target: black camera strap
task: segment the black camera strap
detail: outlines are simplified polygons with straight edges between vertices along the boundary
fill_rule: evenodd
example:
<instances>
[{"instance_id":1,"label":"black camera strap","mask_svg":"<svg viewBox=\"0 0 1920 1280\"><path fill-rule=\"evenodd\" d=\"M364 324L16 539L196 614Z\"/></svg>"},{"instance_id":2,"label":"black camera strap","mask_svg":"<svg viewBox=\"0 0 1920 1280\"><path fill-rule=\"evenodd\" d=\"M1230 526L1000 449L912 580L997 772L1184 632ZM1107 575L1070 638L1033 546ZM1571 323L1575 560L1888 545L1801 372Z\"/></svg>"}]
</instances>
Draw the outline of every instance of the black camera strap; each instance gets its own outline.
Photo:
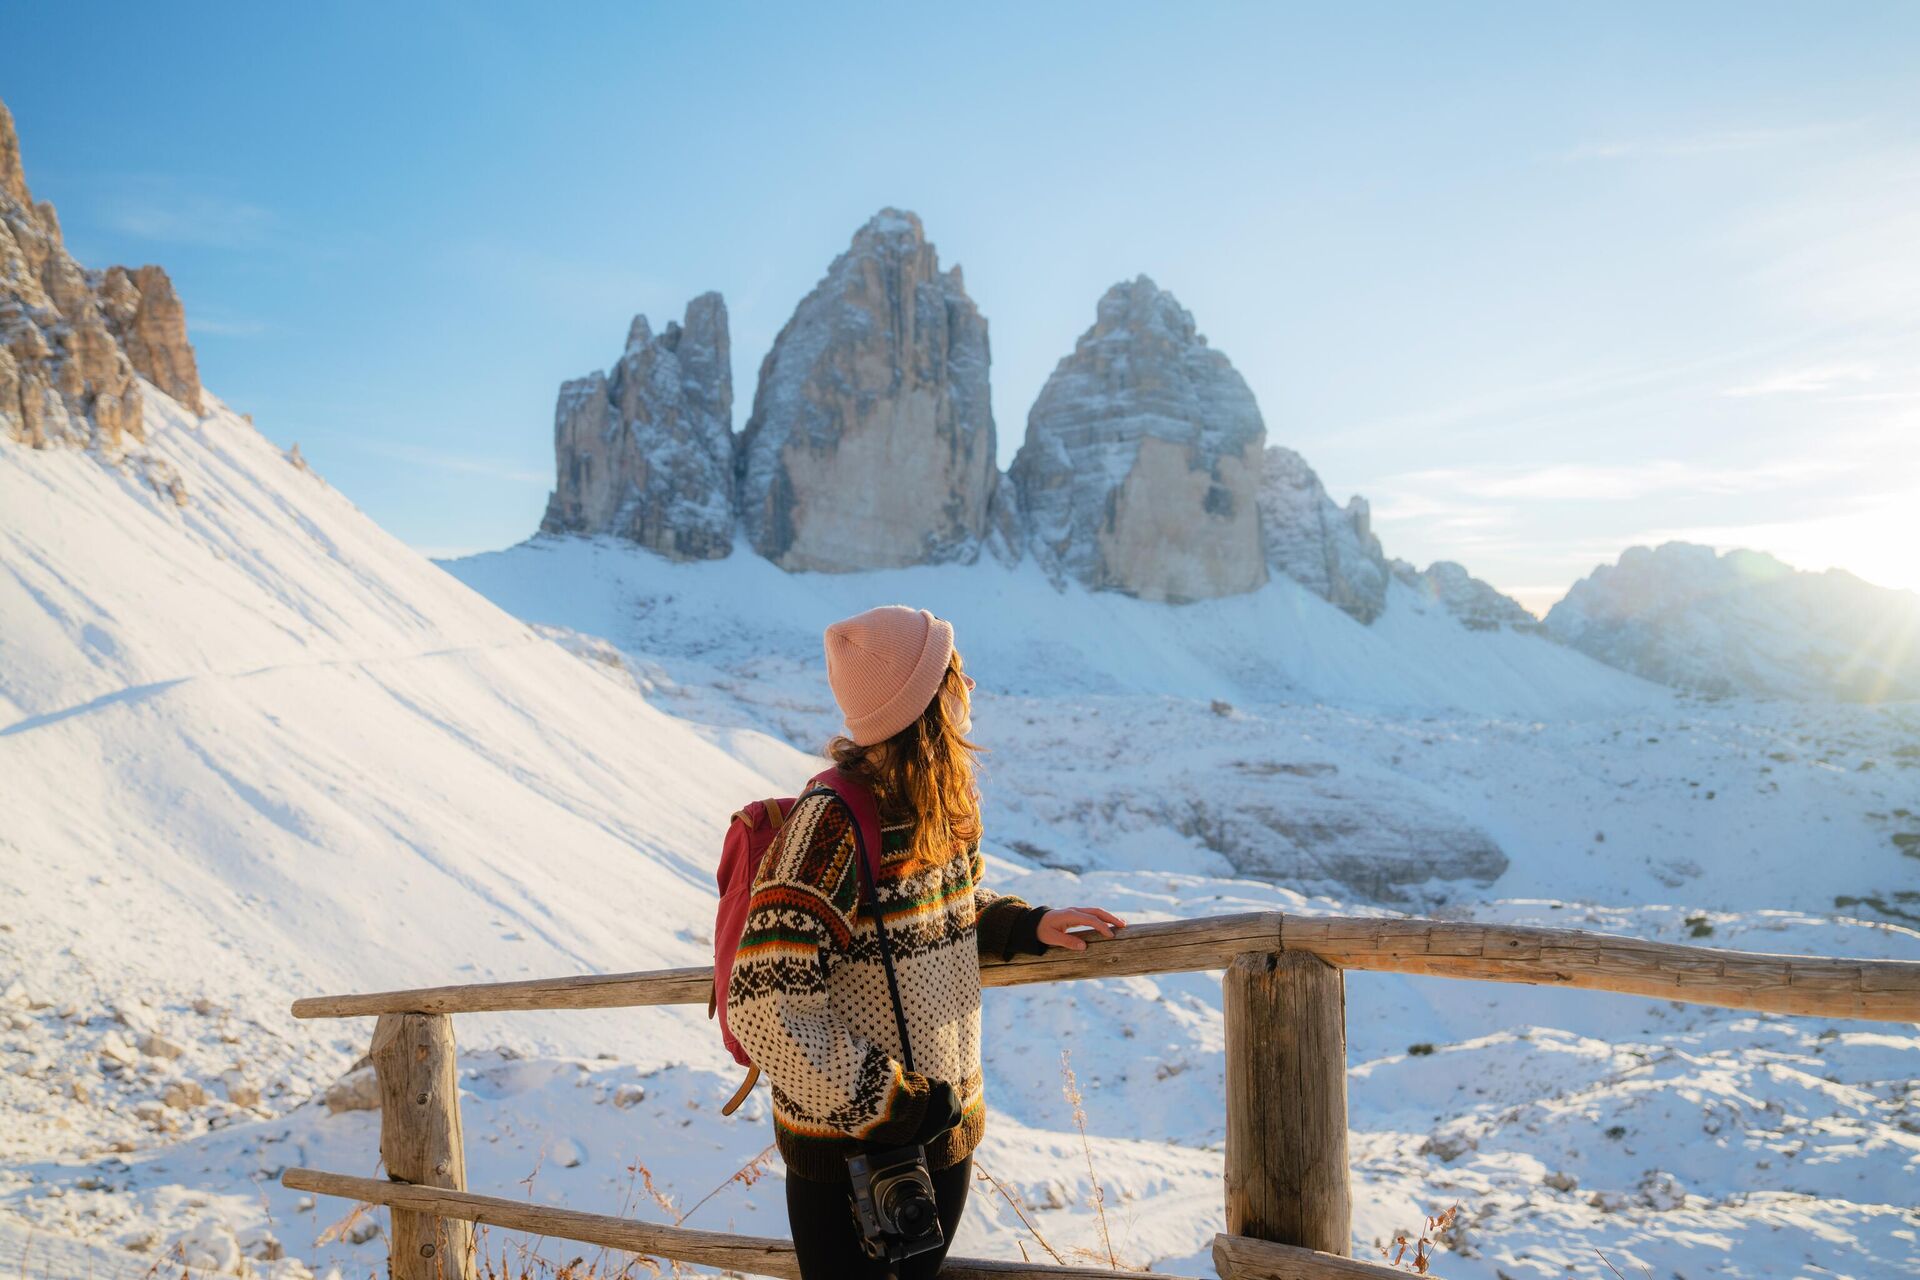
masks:
<instances>
[{"instance_id":1,"label":"black camera strap","mask_svg":"<svg viewBox=\"0 0 1920 1280\"><path fill-rule=\"evenodd\" d=\"M867 845L862 826L852 805L846 798L829 787L818 787L819 792L834 797L846 811L854 832L861 883L867 887L867 905L878 934L882 958L903 1049L905 1068L910 1071L915 1070L908 1031L889 939L883 921L867 858Z\"/></svg>"}]
</instances>

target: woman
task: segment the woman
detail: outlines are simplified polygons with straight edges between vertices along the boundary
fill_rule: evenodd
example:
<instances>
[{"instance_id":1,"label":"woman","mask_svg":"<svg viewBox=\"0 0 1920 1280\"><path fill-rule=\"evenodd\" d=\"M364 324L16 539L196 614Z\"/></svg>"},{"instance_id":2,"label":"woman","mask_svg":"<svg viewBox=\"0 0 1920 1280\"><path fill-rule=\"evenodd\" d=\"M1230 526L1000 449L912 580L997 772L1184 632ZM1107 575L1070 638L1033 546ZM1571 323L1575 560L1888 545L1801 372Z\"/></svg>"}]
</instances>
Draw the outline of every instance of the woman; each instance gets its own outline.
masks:
<instances>
[{"instance_id":1,"label":"woman","mask_svg":"<svg viewBox=\"0 0 1920 1280\"><path fill-rule=\"evenodd\" d=\"M788 1169L785 1193L802 1280L932 1277L959 1223L969 1189L972 1152L983 1136L985 1111L980 1051L979 958L1088 946L1070 927L1085 925L1110 938L1125 922L1101 908L1040 908L982 885L981 820L969 732L972 679L964 674L950 624L925 611L892 604L827 627L824 638L828 680L847 727L826 749L840 771L872 791L882 826L879 874L872 887L892 951L915 1069L907 1070L874 922L866 913L854 829L846 807L819 793L798 803L762 862L727 988L730 1026L771 1084L776 1141ZM887 1267L864 1254L851 1208L847 1156L924 1143L945 1245Z\"/></svg>"}]
</instances>

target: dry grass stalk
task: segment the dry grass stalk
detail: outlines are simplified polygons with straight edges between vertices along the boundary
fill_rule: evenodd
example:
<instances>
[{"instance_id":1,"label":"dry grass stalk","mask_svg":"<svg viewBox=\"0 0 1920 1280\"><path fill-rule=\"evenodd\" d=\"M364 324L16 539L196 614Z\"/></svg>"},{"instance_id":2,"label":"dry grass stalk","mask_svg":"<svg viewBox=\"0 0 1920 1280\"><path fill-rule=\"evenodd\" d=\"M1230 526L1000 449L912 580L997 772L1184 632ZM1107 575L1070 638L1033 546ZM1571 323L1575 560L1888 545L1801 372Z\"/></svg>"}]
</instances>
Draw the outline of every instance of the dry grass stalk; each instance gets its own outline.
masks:
<instances>
[{"instance_id":1,"label":"dry grass stalk","mask_svg":"<svg viewBox=\"0 0 1920 1280\"><path fill-rule=\"evenodd\" d=\"M736 1182L749 1187L770 1171L772 1157L777 1144L770 1144L758 1154L697 1202L676 1220L677 1226L720 1191Z\"/></svg>"},{"instance_id":2,"label":"dry grass stalk","mask_svg":"<svg viewBox=\"0 0 1920 1280\"><path fill-rule=\"evenodd\" d=\"M1090 1146L1086 1132L1085 1115L1081 1105L1082 1097L1077 1088L1077 1082L1070 1065L1070 1049L1063 1049L1061 1057L1063 1073L1065 1077L1065 1095L1073 1107L1073 1113L1082 1141L1092 1189L1091 1200L1098 1216L1105 1253L1105 1261L1111 1269L1120 1269L1113 1252L1104 1207L1104 1194L1093 1168ZM1085 1255L1097 1261L1101 1256L1089 1252Z\"/></svg>"},{"instance_id":3,"label":"dry grass stalk","mask_svg":"<svg viewBox=\"0 0 1920 1280\"><path fill-rule=\"evenodd\" d=\"M1392 1248L1380 1247L1380 1252L1390 1266L1404 1269L1419 1275L1428 1275L1431 1263L1431 1250L1438 1242L1438 1238L1453 1226L1459 1207L1456 1203L1438 1215L1426 1215L1424 1230L1415 1241L1403 1233L1396 1235L1391 1243ZM1412 1257L1407 1256L1408 1247L1413 1247Z\"/></svg>"},{"instance_id":4,"label":"dry grass stalk","mask_svg":"<svg viewBox=\"0 0 1920 1280\"><path fill-rule=\"evenodd\" d=\"M1037 1242L1054 1260L1056 1264L1065 1265L1062 1257L1043 1237L1013 1194L984 1168L976 1163L975 1168L976 1176L989 1182L1007 1201L1021 1221ZM1016 1242L1020 1244L1024 1260L1031 1261L1026 1252L1024 1242Z\"/></svg>"},{"instance_id":5,"label":"dry grass stalk","mask_svg":"<svg viewBox=\"0 0 1920 1280\"><path fill-rule=\"evenodd\" d=\"M1614 1275L1622 1280L1627 1280L1620 1271L1602 1251L1595 1247L1595 1251L1603 1263ZM1642 1263L1641 1270L1648 1280L1652 1280L1652 1272Z\"/></svg>"}]
</instances>

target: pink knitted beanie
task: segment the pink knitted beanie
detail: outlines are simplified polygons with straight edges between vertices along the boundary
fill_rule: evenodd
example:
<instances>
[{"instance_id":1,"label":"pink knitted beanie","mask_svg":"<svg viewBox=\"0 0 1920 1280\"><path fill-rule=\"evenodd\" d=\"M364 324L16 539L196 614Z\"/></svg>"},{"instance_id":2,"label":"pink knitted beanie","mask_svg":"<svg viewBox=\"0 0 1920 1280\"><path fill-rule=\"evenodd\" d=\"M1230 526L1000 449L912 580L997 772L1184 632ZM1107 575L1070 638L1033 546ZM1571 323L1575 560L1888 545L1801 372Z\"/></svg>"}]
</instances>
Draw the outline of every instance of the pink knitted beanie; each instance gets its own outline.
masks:
<instances>
[{"instance_id":1,"label":"pink knitted beanie","mask_svg":"<svg viewBox=\"0 0 1920 1280\"><path fill-rule=\"evenodd\" d=\"M907 727L924 712L938 691L954 649L952 625L924 610L901 605L881 606L828 626L823 635L829 684L844 717L849 736L862 747L878 743Z\"/></svg>"}]
</instances>

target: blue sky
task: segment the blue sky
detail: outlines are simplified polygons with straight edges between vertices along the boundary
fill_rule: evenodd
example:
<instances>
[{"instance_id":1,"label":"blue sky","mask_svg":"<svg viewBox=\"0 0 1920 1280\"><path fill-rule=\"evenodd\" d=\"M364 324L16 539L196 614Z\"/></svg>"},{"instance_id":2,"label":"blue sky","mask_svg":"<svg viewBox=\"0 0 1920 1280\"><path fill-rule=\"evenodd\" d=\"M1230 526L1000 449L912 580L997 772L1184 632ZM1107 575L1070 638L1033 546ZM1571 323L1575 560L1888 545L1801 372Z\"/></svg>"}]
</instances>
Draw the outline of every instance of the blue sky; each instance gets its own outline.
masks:
<instances>
[{"instance_id":1,"label":"blue sky","mask_svg":"<svg viewBox=\"0 0 1920 1280\"><path fill-rule=\"evenodd\" d=\"M536 527L552 479L552 399L561 380L610 364L636 311L660 324L706 288L725 293L733 323L737 428L771 337L860 223L887 203L916 211L989 320L1000 459L1010 460L1037 390L1112 282L1144 271L1178 296L1254 387L1272 440L1302 451L1336 495L1367 494L1389 555L1457 560L1538 608L1627 545L1673 537L1767 549L1807 569L1841 565L1888 586L1920 587L1920 6L1911 5L748 5L100 5L11 5L0 20L0 95L16 114L34 194L58 205L71 249L88 266L159 261L176 279L208 386L410 543L436 553L509 545Z\"/></svg>"}]
</instances>

